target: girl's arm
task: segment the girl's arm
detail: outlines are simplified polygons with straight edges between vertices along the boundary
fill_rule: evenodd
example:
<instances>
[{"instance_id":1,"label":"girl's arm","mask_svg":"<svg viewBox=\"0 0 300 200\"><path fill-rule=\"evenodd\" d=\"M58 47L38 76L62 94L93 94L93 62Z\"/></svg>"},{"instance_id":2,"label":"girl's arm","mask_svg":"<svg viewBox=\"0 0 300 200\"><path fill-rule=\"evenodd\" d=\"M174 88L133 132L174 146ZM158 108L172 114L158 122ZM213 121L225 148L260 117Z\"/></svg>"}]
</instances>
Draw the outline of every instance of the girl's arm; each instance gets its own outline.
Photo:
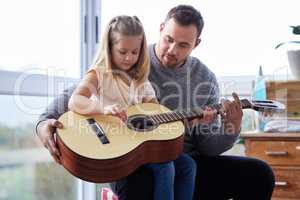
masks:
<instances>
[{"instance_id":1,"label":"girl's arm","mask_svg":"<svg viewBox=\"0 0 300 200\"><path fill-rule=\"evenodd\" d=\"M96 94L98 93L97 89L99 84L98 81L96 73L93 69L85 75L83 79L76 88L71 97L68 104L69 109L75 112L86 115L99 114L103 113L102 105L101 104L99 100L90 99L90 98L92 94Z\"/></svg>"},{"instance_id":2,"label":"girl's arm","mask_svg":"<svg viewBox=\"0 0 300 200\"><path fill-rule=\"evenodd\" d=\"M158 104L159 103L156 98L146 99L148 98L143 98L142 102L145 103L154 103Z\"/></svg>"},{"instance_id":3,"label":"girl's arm","mask_svg":"<svg viewBox=\"0 0 300 200\"><path fill-rule=\"evenodd\" d=\"M142 99L142 103L154 103L158 104L159 103L156 97L155 92L150 82L148 81L150 80L146 80L140 87L142 87L138 89L142 89L142 94L143 98Z\"/></svg>"}]
</instances>

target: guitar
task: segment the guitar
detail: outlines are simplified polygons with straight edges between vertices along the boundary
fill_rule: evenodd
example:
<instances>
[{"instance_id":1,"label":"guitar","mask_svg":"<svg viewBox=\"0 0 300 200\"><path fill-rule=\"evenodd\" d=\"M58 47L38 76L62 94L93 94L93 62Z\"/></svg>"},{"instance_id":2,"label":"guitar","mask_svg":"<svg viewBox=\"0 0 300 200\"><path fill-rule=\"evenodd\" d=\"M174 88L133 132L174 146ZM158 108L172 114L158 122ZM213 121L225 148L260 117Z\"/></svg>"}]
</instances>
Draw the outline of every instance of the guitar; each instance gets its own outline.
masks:
<instances>
[{"instance_id":1,"label":"guitar","mask_svg":"<svg viewBox=\"0 0 300 200\"><path fill-rule=\"evenodd\" d=\"M203 112L200 108L187 111L171 111L162 105L150 103L145 103L132 106L127 109L128 119L126 123L122 122L119 118L109 115L100 115L88 116L82 115L69 111L63 114L59 119L64 125L63 129L57 129L57 141L58 147L61 153L61 160L62 164L70 173L79 178L90 182L101 183L116 181L130 174L140 166L146 163L164 162L177 159L176 158L182 153L184 126L181 120L186 119L190 119L203 116ZM249 101L246 99L241 99L242 109L252 109L265 112L283 112L286 106L274 101ZM212 106L220 112L221 104Z\"/></svg>"}]
</instances>

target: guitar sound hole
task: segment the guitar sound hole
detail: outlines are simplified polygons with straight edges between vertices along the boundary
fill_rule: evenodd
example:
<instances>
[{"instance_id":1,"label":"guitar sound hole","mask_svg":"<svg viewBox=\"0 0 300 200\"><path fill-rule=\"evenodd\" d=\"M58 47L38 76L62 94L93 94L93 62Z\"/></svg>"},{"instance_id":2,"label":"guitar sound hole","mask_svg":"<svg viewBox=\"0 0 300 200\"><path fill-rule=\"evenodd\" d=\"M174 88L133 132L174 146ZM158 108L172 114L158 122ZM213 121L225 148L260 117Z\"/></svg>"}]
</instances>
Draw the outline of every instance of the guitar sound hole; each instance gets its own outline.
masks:
<instances>
[{"instance_id":1,"label":"guitar sound hole","mask_svg":"<svg viewBox=\"0 0 300 200\"><path fill-rule=\"evenodd\" d=\"M150 131L156 128L158 125L153 122L150 118L145 115L133 115L128 118L127 124L128 128L129 128L136 131L141 132Z\"/></svg>"}]
</instances>

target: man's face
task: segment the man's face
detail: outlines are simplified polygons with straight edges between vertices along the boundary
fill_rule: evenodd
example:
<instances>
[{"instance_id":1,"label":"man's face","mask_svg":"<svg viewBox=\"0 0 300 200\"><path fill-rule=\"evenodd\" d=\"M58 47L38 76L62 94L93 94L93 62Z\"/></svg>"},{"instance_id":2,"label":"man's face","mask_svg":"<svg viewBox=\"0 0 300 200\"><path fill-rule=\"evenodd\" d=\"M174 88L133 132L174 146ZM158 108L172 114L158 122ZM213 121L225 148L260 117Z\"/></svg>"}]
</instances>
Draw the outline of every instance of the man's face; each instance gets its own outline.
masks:
<instances>
[{"instance_id":1,"label":"man's face","mask_svg":"<svg viewBox=\"0 0 300 200\"><path fill-rule=\"evenodd\" d=\"M159 42L156 46L156 53L159 59L163 66L168 67L176 67L182 65L187 57L195 47L199 44L200 40L197 36L197 29L195 25L183 26L179 24L172 18L165 23L161 24L160 31L160 37Z\"/></svg>"}]
</instances>

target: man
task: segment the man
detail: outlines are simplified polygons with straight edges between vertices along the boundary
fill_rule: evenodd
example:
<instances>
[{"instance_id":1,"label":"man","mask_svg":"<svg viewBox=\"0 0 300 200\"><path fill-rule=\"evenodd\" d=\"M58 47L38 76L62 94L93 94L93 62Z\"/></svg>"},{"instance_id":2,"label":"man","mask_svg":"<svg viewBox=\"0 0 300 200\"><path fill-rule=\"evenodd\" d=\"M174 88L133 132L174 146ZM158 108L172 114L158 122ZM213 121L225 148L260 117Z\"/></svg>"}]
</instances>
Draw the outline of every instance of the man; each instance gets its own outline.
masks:
<instances>
[{"instance_id":1,"label":"man","mask_svg":"<svg viewBox=\"0 0 300 200\"><path fill-rule=\"evenodd\" d=\"M186 123L184 151L193 157L197 164L197 170L196 185L194 195L194 200L205 199L240 199L263 200L270 199L274 186L274 176L269 166L265 163L259 160L244 157L232 156L225 156L219 155L231 148L239 135L241 127L242 113L240 101L237 95L233 93L234 101L226 100L222 102L222 121L216 119L212 124L201 124L199 119L195 119ZM201 14L195 8L185 5L179 5L170 10L164 22L160 26L160 37L158 43L149 46L149 51L151 63L151 70L149 78L155 90L160 103L172 109L189 109L200 106L208 106L219 102L219 90L215 76L207 67L196 58L190 56L191 51L199 45L201 32L203 27L203 20ZM56 99L49 107L48 112L41 115L40 121L37 125L37 133L43 143L55 160L59 163L59 155L54 138L56 129L62 126L56 119L67 110L68 99L72 93L72 88ZM113 184L112 187L121 199L152 199L152 180L150 172L142 167L128 177Z\"/></svg>"}]
</instances>

